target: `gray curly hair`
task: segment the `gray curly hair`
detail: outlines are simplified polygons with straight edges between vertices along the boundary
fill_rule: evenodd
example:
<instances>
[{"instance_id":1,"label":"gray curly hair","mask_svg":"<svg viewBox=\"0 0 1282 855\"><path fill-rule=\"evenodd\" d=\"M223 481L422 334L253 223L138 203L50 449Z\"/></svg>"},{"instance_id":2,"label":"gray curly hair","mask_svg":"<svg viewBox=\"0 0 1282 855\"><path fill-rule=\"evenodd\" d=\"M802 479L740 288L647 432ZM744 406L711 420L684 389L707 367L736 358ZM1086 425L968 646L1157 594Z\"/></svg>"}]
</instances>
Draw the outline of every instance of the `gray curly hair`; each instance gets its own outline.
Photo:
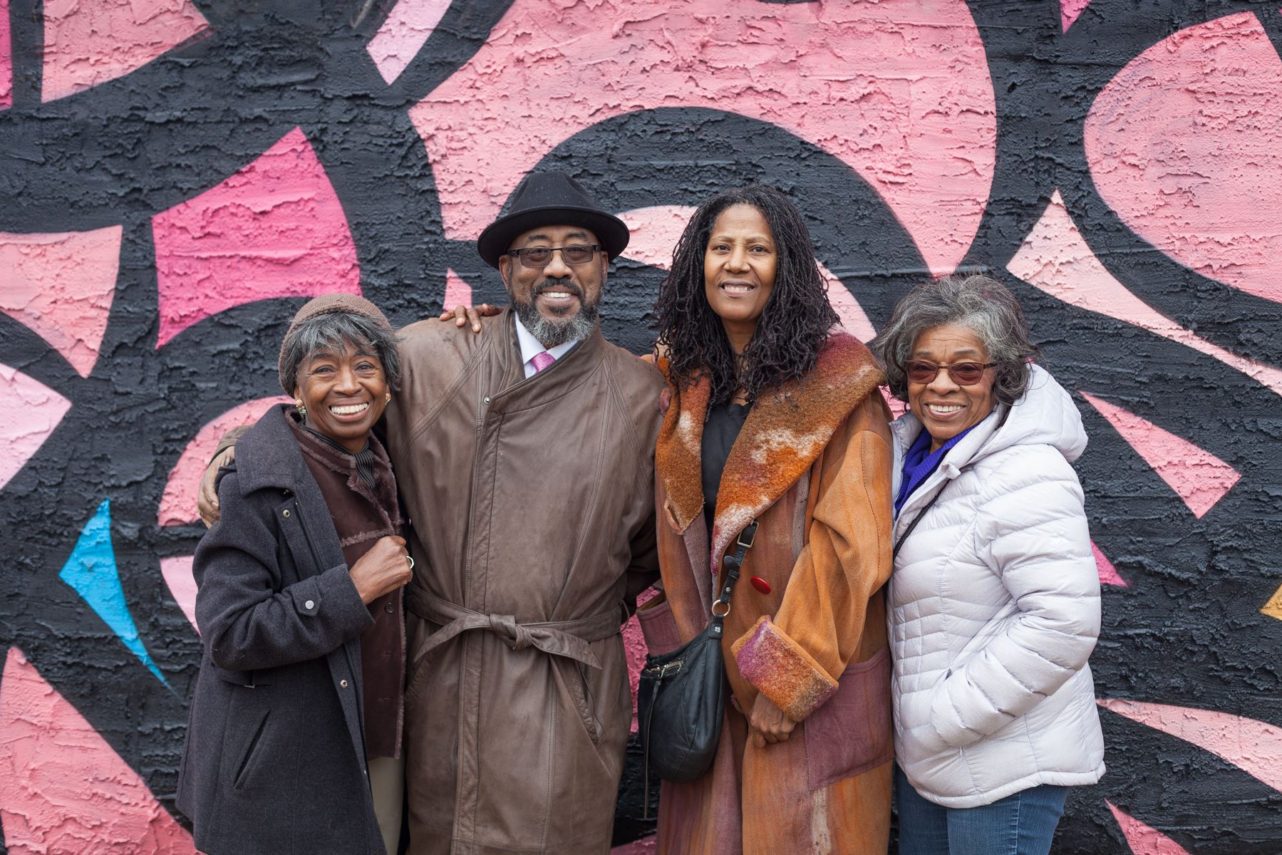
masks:
<instances>
[{"instance_id":1,"label":"gray curly hair","mask_svg":"<svg viewBox=\"0 0 1282 855\"><path fill-rule=\"evenodd\" d=\"M883 363L890 391L902 401L908 398L906 368L915 344L922 333L936 326L955 324L968 328L979 337L995 367L994 395L998 401L1010 405L1026 391L1030 374L1029 364L1037 355L1037 349L1030 341L1024 314L1013 294L995 279L981 274L953 276L920 283L898 302L889 323L869 345Z\"/></svg>"}]
</instances>

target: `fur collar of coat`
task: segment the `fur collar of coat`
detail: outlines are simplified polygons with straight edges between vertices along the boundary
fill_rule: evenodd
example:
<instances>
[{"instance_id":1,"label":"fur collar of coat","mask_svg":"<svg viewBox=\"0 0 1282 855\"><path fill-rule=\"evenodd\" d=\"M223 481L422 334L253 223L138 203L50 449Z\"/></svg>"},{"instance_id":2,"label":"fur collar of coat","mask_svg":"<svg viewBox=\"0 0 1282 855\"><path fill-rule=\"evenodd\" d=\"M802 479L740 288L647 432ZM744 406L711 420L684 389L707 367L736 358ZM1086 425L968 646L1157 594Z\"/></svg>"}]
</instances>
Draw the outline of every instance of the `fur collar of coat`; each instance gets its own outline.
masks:
<instances>
[{"instance_id":1,"label":"fur collar of coat","mask_svg":"<svg viewBox=\"0 0 1282 855\"><path fill-rule=\"evenodd\" d=\"M747 525L780 498L813 464L839 425L860 402L883 382L883 374L872 354L859 340L838 330L827 338L814 369L803 377L766 391L755 401L727 459L721 480L710 541L712 567L718 567L727 547ZM701 444L712 384L705 375L683 390L671 384L668 360L660 357L659 366L668 380L672 398L665 410L656 450L656 471L667 493L665 510L670 524L681 534L701 515L704 501L701 478Z\"/></svg>"}]
</instances>

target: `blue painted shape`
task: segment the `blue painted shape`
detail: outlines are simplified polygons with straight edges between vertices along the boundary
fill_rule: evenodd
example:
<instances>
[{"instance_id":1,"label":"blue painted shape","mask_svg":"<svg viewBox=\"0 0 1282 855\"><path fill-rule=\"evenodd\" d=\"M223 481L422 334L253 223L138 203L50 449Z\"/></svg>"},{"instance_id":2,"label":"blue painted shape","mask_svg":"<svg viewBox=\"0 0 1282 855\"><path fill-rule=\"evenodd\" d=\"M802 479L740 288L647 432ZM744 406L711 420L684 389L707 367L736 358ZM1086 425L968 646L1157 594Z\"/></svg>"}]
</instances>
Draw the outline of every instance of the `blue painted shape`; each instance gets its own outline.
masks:
<instances>
[{"instance_id":1,"label":"blue painted shape","mask_svg":"<svg viewBox=\"0 0 1282 855\"><path fill-rule=\"evenodd\" d=\"M75 591L113 631L124 645L167 687L167 681L142 643L135 623L128 609L111 541L110 500L104 500L84 527L70 556L59 574L60 579Z\"/></svg>"}]
</instances>

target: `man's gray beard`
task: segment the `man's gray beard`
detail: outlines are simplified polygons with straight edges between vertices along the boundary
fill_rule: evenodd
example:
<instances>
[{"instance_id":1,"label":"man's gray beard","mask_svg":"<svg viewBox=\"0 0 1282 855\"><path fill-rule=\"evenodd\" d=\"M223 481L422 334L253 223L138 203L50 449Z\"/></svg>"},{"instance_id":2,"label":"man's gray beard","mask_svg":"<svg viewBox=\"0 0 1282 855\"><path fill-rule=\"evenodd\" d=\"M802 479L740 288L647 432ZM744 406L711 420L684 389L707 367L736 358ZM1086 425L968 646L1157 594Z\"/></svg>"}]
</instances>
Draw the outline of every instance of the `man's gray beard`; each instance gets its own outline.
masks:
<instances>
[{"instance_id":1,"label":"man's gray beard","mask_svg":"<svg viewBox=\"0 0 1282 855\"><path fill-rule=\"evenodd\" d=\"M532 301L528 303L515 302L515 311L523 326L546 348L552 348L567 342L587 337L593 331L598 319L598 309L596 304L581 303L580 309L574 316L564 319L550 318L540 313Z\"/></svg>"}]
</instances>

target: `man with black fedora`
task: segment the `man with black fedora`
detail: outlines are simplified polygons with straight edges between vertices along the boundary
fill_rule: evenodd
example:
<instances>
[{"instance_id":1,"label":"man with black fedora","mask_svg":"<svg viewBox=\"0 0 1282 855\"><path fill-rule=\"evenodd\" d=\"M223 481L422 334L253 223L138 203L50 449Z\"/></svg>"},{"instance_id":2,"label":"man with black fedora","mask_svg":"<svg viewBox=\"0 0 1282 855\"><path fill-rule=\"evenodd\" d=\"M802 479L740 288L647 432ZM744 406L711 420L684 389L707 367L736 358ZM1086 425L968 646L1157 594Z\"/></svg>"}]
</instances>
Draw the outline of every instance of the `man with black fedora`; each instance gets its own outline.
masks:
<instances>
[{"instance_id":1,"label":"man with black fedora","mask_svg":"<svg viewBox=\"0 0 1282 855\"><path fill-rule=\"evenodd\" d=\"M614 808L631 718L627 665L619 630L634 596L657 577L653 503L653 452L659 421L660 376L654 368L601 337L597 311L609 264L628 244L628 228L564 173L532 173L516 189L504 213L479 236L478 252L502 277L513 306L481 321L480 335L460 334L449 324L427 319L401 331L402 387L387 414L387 440L412 526L409 547L416 562L414 579L406 590L409 659L405 715L410 851L414 853L605 853L610 849Z\"/></svg>"},{"instance_id":2,"label":"man with black fedora","mask_svg":"<svg viewBox=\"0 0 1282 855\"><path fill-rule=\"evenodd\" d=\"M657 579L653 473L662 379L655 368L602 338L596 314L609 264L629 243L628 228L563 172L527 175L502 214L477 240L480 257L499 270L513 305L498 315L479 319L479 335L463 334L438 319L413 323L400 332L401 384L385 414L385 440L411 526L406 532L415 575L405 590L407 646L404 742L410 852L485 855L504 853L604 853L610 850L615 802L631 720L627 665L619 632L636 594ZM217 456L202 484L200 514L208 521L217 514L213 472L225 459Z\"/></svg>"}]
</instances>

